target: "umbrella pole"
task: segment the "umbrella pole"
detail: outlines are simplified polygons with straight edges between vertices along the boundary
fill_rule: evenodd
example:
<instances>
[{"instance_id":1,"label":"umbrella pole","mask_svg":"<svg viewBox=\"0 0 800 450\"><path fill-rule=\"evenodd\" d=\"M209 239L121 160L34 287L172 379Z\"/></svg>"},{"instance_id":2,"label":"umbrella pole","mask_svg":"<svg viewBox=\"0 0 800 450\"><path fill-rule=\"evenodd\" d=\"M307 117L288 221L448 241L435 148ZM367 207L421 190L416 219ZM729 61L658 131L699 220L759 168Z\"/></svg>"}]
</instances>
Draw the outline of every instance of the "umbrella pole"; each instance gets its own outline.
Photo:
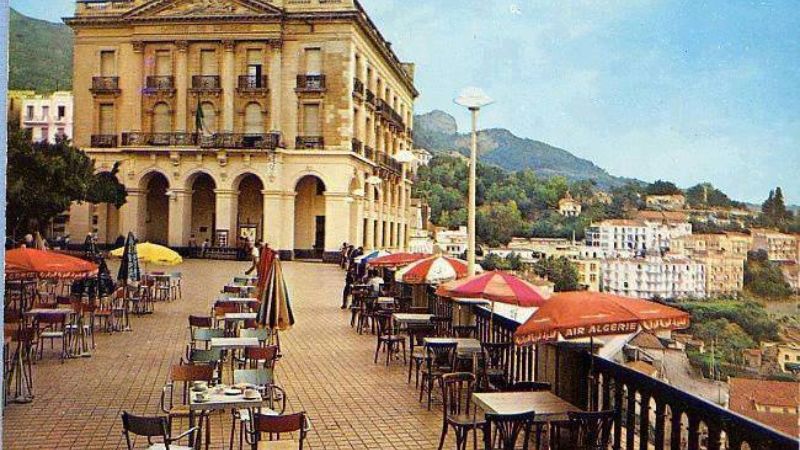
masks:
<instances>
[{"instance_id":1,"label":"umbrella pole","mask_svg":"<svg viewBox=\"0 0 800 450\"><path fill-rule=\"evenodd\" d=\"M593 411L595 394L594 393L595 389L594 370L594 353L593 336L590 336L590 343L589 354L590 358L589 377L588 376L589 384L589 411Z\"/></svg>"}]
</instances>

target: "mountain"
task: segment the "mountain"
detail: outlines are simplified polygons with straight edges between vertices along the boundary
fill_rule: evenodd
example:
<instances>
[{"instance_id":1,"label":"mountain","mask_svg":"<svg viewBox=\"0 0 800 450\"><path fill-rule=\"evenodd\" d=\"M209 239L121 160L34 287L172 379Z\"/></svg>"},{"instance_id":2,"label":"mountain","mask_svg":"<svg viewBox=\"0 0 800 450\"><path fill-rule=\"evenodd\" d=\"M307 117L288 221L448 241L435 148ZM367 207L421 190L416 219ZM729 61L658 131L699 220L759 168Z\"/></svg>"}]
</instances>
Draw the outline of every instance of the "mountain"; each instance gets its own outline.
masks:
<instances>
[{"instance_id":1,"label":"mountain","mask_svg":"<svg viewBox=\"0 0 800 450\"><path fill-rule=\"evenodd\" d=\"M58 89L71 90L72 75L73 31L65 25L31 18L10 9L9 36L9 90L35 90L41 92L53 91Z\"/></svg>"},{"instance_id":2,"label":"mountain","mask_svg":"<svg viewBox=\"0 0 800 450\"><path fill-rule=\"evenodd\" d=\"M607 188L621 185L633 180L613 176L590 161L579 158L567 151L536 140L518 137L506 129L495 128L479 131L478 152L481 161L498 166L509 171L514 171L529 168L545 176L561 175L570 180L595 180L599 186ZM416 147L427 149L435 154L455 151L468 155L471 138L469 133L458 133L456 119L443 111L435 110L428 113L415 116L414 139Z\"/></svg>"}]
</instances>

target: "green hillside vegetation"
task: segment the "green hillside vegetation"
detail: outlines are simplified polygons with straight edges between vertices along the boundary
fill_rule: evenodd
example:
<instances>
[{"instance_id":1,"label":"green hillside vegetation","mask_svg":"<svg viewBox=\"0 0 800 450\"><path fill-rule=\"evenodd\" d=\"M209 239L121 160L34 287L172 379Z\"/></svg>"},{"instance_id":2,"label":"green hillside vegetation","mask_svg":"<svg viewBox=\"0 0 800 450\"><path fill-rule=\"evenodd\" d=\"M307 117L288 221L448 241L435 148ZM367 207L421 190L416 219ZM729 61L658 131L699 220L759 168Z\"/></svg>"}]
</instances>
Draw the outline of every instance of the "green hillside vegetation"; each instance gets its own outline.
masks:
<instances>
[{"instance_id":1,"label":"green hillside vegetation","mask_svg":"<svg viewBox=\"0 0 800 450\"><path fill-rule=\"evenodd\" d=\"M73 33L66 25L47 22L27 17L12 9L10 13L9 36L9 90L35 90L39 92L49 92L57 90L70 90L72 83L72 67Z\"/></svg>"}]
</instances>

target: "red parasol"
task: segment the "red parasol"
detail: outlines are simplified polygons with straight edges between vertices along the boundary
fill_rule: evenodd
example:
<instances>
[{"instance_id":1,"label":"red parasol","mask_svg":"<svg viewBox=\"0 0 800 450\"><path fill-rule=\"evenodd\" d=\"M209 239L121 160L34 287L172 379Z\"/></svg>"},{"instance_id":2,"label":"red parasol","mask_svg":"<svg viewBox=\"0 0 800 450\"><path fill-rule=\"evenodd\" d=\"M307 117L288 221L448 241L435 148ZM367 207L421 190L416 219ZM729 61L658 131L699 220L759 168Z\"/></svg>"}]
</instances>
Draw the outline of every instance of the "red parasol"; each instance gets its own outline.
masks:
<instances>
[{"instance_id":1,"label":"red parasol","mask_svg":"<svg viewBox=\"0 0 800 450\"><path fill-rule=\"evenodd\" d=\"M97 275L98 269L97 265L88 261L52 251L46 251L28 248L18 248L10 250L6 253L5 268L6 277L13 280L39 278L54 279L79 279Z\"/></svg>"},{"instance_id":2,"label":"red parasol","mask_svg":"<svg viewBox=\"0 0 800 450\"><path fill-rule=\"evenodd\" d=\"M689 313L657 303L645 300L595 292L565 292L555 294L515 331L514 338L517 345L530 345L541 342L558 340L559 336L566 339L633 333L640 328L651 331L683 329L689 327Z\"/></svg>"},{"instance_id":3,"label":"red parasol","mask_svg":"<svg viewBox=\"0 0 800 450\"><path fill-rule=\"evenodd\" d=\"M395 277L395 281L411 284L435 284L465 277L468 272L466 262L459 259L443 256L432 256L417 261L396 272ZM475 268L480 270L479 266Z\"/></svg>"},{"instance_id":4,"label":"red parasol","mask_svg":"<svg viewBox=\"0 0 800 450\"><path fill-rule=\"evenodd\" d=\"M549 297L532 284L513 275L499 271L493 271L467 278L448 282L440 286L437 290L437 295L458 298L478 298L525 307L541 307Z\"/></svg>"},{"instance_id":5,"label":"red parasol","mask_svg":"<svg viewBox=\"0 0 800 450\"><path fill-rule=\"evenodd\" d=\"M424 253L415 253L401 252L379 257L368 261L367 265L372 267L387 268L397 267L406 265L431 256L430 254Z\"/></svg>"}]
</instances>

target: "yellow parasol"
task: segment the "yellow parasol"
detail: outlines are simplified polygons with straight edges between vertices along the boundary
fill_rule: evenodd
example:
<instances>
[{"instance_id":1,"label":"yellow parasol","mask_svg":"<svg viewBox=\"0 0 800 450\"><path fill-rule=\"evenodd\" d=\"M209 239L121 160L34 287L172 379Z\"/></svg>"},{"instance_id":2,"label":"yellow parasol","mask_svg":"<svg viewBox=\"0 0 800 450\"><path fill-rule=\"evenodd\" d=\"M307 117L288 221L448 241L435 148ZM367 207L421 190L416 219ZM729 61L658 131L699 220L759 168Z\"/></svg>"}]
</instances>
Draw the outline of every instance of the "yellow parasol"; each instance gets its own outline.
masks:
<instances>
[{"instance_id":1,"label":"yellow parasol","mask_svg":"<svg viewBox=\"0 0 800 450\"><path fill-rule=\"evenodd\" d=\"M135 245L138 256L140 262L146 264L153 264L163 266L174 266L182 263L183 259L178 253L166 247L148 242ZM121 247L112 251L111 255L115 257L123 257L124 247Z\"/></svg>"}]
</instances>

